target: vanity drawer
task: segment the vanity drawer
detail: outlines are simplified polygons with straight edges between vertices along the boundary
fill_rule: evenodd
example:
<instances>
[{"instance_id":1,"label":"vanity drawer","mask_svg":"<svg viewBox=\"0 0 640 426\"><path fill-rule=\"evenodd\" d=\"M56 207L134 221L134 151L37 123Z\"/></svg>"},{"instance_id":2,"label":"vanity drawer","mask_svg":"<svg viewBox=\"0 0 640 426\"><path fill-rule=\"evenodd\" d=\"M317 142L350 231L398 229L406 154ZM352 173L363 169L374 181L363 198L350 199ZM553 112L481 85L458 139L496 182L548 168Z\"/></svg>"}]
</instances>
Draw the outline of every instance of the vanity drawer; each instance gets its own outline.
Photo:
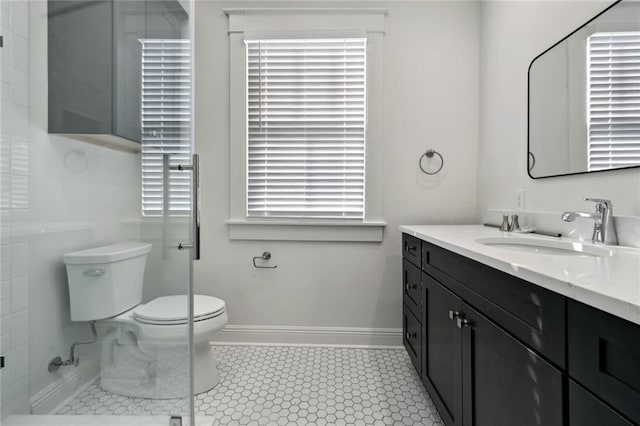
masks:
<instances>
[{"instance_id":1,"label":"vanity drawer","mask_svg":"<svg viewBox=\"0 0 640 426\"><path fill-rule=\"evenodd\" d=\"M421 270L406 259L403 259L403 300L417 317L420 317L422 304L421 299L422 286L421 283Z\"/></svg>"},{"instance_id":2,"label":"vanity drawer","mask_svg":"<svg viewBox=\"0 0 640 426\"><path fill-rule=\"evenodd\" d=\"M403 257L411 262L419 268L420 268L421 254L422 241L419 239L410 235L403 233L402 238L402 243Z\"/></svg>"},{"instance_id":3,"label":"vanity drawer","mask_svg":"<svg viewBox=\"0 0 640 426\"><path fill-rule=\"evenodd\" d=\"M403 342L420 378L422 373L421 367L422 353L421 355L422 339L422 330L420 321L417 318L405 304L403 310Z\"/></svg>"},{"instance_id":4,"label":"vanity drawer","mask_svg":"<svg viewBox=\"0 0 640 426\"><path fill-rule=\"evenodd\" d=\"M560 367L565 367L566 342L565 324L566 302L563 296L463 256L423 241L423 260L422 269L510 333Z\"/></svg>"},{"instance_id":5,"label":"vanity drawer","mask_svg":"<svg viewBox=\"0 0 640 426\"><path fill-rule=\"evenodd\" d=\"M574 301L568 301L568 370L571 377L621 413L635 422L640 424L640 326L596 309Z\"/></svg>"},{"instance_id":6,"label":"vanity drawer","mask_svg":"<svg viewBox=\"0 0 640 426\"><path fill-rule=\"evenodd\" d=\"M625 419L619 414L598 399L573 381L569 379L569 426L633 426L633 424Z\"/></svg>"}]
</instances>

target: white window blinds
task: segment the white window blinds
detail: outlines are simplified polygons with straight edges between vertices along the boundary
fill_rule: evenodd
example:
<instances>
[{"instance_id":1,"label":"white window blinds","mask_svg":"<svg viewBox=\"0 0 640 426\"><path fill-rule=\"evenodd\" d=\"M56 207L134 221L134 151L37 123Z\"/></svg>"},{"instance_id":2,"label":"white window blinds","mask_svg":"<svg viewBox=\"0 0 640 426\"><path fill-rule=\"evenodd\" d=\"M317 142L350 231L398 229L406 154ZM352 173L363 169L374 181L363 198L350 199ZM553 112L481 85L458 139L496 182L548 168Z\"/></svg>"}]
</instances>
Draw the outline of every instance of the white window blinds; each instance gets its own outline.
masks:
<instances>
[{"instance_id":1,"label":"white window blinds","mask_svg":"<svg viewBox=\"0 0 640 426\"><path fill-rule=\"evenodd\" d=\"M640 165L640 32L603 32L594 34L588 38L587 48L588 82L588 169L592 171Z\"/></svg>"},{"instance_id":2,"label":"white window blinds","mask_svg":"<svg viewBox=\"0 0 640 426\"><path fill-rule=\"evenodd\" d=\"M364 219L366 95L366 39L357 39L317 39L253 40L247 41L247 135L248 139L247 174L247 217L263 218Z\"/></svg>"},{"instance_id":3,"label":"white window blinds","mask_svg":"<svg viewBox=\"0 0 640 426\"><path fill-rule=\"evenodd\" d=\"M168 172L168 188L164 188L163 175L163 154L169 154L169 166L191 163L191 57L189 40L158 40L142 40L142 90L141 94L142 124L142 210L144 216L161 216L165 213L175 216L187 215L190 209L191 183L191 174L174 170Z\"/></svg>"}]
</instances>

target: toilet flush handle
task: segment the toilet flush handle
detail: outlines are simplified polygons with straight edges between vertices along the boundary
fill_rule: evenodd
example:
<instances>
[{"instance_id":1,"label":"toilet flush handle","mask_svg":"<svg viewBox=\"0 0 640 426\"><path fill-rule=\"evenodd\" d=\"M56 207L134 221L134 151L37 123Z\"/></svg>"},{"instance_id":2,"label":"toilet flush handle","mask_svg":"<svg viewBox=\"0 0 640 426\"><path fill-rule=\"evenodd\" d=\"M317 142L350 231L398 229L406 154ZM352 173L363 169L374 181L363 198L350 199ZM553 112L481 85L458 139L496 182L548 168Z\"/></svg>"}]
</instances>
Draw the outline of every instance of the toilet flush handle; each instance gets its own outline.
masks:
<instances>
[{"instance_id":1,"label":"toilet flush handle","mask_svg":"<svg viewBox=\"0 0 640 426\"><path fill-rule=\"evenodd\" d=\"M83 272L83 275L89 277L97 277L101 276L105 274L105 271L106 270L97 268L98 269L93 269L87 270Z\"/></svg>"}]
</instances>

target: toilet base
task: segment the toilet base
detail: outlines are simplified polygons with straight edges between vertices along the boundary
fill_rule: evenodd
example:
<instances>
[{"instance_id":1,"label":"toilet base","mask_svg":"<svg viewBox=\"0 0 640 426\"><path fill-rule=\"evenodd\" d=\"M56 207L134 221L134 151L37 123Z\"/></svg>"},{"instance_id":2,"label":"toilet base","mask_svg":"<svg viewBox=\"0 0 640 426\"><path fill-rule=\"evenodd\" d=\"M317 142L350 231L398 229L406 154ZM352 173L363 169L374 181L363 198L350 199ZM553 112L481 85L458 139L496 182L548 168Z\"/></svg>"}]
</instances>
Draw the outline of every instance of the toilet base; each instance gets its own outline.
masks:
<instances>
[{"instance_id":1,"label":"toilet base","mask_svg":"<svg viewBox=\"0 0 640 426\"><path fill-rule=\"evenodd\" d=\"M194 393L198 394L212 390L219 382L220 378L216 362L210 347L209 342L203 342L194 345Z\"/></svg>"},{"instance_id":2,"label":"toilet base","mask_svg":"<svg viewBox=\"0 0 640 426\"><path fill-rule=\"evenodd\" d=\"M105 335L102 344L101 375L100 386L106 391L124 396L154 399L173 399L184 398L190 395L189 382L189 352L187 344L163 342L139 342L135 332L114 328ZM219 383L219 374L208 341L194 344L194 390L196 394L208 391Z\"/></svg>"}]
</instances>

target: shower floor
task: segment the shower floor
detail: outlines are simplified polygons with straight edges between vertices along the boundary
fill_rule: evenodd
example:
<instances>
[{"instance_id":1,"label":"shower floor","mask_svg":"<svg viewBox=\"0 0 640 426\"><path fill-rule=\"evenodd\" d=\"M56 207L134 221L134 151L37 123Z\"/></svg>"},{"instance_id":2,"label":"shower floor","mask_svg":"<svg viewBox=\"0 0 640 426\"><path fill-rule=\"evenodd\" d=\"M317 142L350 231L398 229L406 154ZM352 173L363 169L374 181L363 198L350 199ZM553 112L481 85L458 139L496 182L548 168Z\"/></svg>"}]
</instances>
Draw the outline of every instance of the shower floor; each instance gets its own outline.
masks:
<instances>
[{"instance_id":1,"label":"shower floor","mask_svg":"<svg viewBox=\"0 0 640 426\"><path fill-rule=\"evenodd\" d=\"M248 424L271 424L275 425L298 424L323 425L353 424L360 425L384 425L389 424L441 426L442 422L411 363L404 349L375 349L299 346L229 346L213 346L221 377L219 385L207 393L196 395L196 416L206 416L215 425ZM60 409L57 414L72 415L174 415L186 412L186 399L172 400L156 400L119 396L104 391L94 382L83 393Z\"/></svg>"}]
</instances>

